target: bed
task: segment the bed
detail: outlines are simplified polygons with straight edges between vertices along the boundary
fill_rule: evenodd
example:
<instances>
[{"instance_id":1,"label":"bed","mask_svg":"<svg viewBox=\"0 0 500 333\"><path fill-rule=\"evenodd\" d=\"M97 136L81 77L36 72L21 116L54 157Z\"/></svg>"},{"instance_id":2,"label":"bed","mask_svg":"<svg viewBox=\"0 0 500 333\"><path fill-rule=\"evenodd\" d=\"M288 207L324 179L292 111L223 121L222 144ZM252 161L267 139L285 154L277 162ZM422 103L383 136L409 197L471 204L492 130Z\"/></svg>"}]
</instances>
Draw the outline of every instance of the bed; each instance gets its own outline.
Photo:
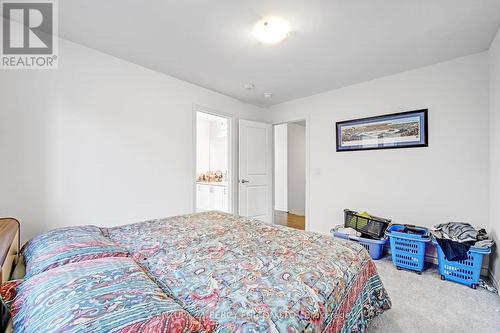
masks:
<instances>
[{"instance_id":1,"label":"bed","mask_svg":"<svg viewBox=\"0 0 500 333\"><path fill-rule=\"evenodd\" d=\"M391 303L373 262L364 248L356 243L334 239L328 236L268 224L255 220L219 212L204 212L108 228L89 226L58 229L36 237L22 248L26 265L26 277L1 288L10 291L4 301L12 314L13 332L36 332L43 326L47 332L314 332L365 332L371 319L391 308Z\"/></svg>"}]
</instances>

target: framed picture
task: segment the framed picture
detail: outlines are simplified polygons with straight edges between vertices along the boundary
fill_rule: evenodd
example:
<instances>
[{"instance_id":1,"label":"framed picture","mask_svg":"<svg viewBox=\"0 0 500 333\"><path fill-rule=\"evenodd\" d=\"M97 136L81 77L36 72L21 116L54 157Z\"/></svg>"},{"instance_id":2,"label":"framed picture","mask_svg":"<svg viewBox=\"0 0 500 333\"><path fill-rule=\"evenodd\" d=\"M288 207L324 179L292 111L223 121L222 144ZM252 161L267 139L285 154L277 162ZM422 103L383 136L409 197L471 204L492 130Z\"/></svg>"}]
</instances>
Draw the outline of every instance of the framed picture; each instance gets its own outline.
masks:
<instances>
[{"instance_id":1,"label":"framed picture","mask_svg":"<svg viewBox=\"0 0 500 333\"><path fill-rule=\"evenodd\" d=\"M424 147L428 146L428 124L427 109L418 110L398 113L366 118L344 121L336 123L336 152L378 149L404 148L417 147Z\"/></svg>"}]
</instances>

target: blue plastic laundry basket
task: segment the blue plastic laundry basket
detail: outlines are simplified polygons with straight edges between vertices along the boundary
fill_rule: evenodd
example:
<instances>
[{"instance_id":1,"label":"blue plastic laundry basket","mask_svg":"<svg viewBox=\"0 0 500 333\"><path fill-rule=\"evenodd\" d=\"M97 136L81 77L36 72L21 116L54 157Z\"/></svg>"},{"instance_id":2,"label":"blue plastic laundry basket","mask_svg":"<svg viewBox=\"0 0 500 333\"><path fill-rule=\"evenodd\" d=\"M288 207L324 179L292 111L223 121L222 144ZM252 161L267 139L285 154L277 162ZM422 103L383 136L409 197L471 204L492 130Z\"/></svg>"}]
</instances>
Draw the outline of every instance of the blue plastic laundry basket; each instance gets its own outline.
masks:
<instances>
[{"instance_id":1,"label":"blue plastic laundry basket","mask_svg":"<svg viewBox=\"0 0 500 333\"><path fill-rule=\"evenodd\" d=\"M364 238L337 232L332 229L332 233L334 237L353 241L357 242L363 246L369 253L372 259L376 260L380 259L383 255L384 246L386 243L386 239L379 240Z\"/></svg>"},{"instance_id":2,"label":"blue plastic laundry basket","mask_svg":"<svg viewBox=\"0 0 500 333\"><path fill-rule=\"evenodd\" d=\"M427 228L410 226L413 228L423 233L424 234L414 234L402 232L407 226L403 225L392 225L385 231L390 240L392 261L398 270L403 269L407 269L415 271L419 274L423 271L426 247L430 239L429 236L429 232Z\"/></svg>"},{"instance_id":3,"label":"blue plastic laundry basket","mask_svg":"<svg viewBox=\"0 0 500 333\"><path fill-rule=\"evenodd\" d=\"M491 248L479 248L471 247L467 254L468 259L457 261L448 261L445 256L441 248L434 239L433 242L436 246L438 254L438 263L439 271L442 280L447 280L452 281L466 285L474 289L476 289L479 282L481 269L484 256L491 252Z\"/></svg>"}]
</instances>

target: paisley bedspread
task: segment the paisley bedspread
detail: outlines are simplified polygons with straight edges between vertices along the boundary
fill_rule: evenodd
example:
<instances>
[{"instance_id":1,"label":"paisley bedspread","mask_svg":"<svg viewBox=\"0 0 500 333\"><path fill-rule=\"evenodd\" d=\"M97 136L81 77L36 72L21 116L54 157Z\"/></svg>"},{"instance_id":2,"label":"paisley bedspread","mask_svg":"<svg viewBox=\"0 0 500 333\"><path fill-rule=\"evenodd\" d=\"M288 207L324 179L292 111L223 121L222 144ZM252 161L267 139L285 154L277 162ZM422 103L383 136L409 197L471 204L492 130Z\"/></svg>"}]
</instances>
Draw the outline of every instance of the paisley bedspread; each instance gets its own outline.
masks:
<instances>
[{"instance_id":1,"label":"paisley bedspread","mask_svg":"<svg viewBox=\"0 0 500 333\"><path fill-rule=\"evenodd\" d=\"M52 332L77 333L82 332L111 332L124 333L147 332L199 332L202 327L200 323L171 298L164 293L132 259L121 257L110 258L106 257L84 262L78 262L56 267L31 277L21 283L17 290L17 295L10 309L13 316L13 328L15 332L31 333Z\"/></svg>"},{"instance_id":2,"label":"paisley bedspread","mask_svg":"<svg viewBox=\"0 0 500 333\"><path fill-rule=\"evenodd\" d=\"M218 212L206 212L138 223L112 228L101 228L103 235L118 247L127 249L132 258L115 258L135 262L164 293L192 318L189 323L199 323L199 330L210 332L364 332L371 319L391 307L391 303L379 277L375 266L366 250L357 243L334 239L328 236L271 225L259 221ZM106 304L94 303L96 309ZM136 330L143 332L157 332L145 330ZM113 257L99 260L114 260Z\"/></svg>"}]
</instances>

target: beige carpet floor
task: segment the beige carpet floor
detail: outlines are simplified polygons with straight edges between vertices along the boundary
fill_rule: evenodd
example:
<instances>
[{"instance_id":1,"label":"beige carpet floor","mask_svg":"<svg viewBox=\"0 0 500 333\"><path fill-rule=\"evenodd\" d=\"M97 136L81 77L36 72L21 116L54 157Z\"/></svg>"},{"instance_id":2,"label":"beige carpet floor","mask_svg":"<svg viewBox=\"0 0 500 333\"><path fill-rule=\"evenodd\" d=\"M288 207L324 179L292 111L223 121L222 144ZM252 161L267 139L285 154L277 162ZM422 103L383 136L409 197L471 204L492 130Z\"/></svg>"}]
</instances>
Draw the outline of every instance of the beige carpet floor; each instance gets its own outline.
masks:
<instances>
[{"instance_id":1,"label":"beige carpet floor","mask_svg":"<svg viewBox=\"0 0 500 333\"><path fill-rule=\"evenodd\" d=\"M466 286L447 281L441 281L436 266L429 268L421 275L408 271L399 271L393 266L389 256L376 262L379 273L393 303L393 308L372 321L368 333L374 333L437 332L441 333L452 332L456 333L461 332L476 333L500 332L500 299L498 295L481 288L475 290Z\"/></svg>"}]
</instances>

